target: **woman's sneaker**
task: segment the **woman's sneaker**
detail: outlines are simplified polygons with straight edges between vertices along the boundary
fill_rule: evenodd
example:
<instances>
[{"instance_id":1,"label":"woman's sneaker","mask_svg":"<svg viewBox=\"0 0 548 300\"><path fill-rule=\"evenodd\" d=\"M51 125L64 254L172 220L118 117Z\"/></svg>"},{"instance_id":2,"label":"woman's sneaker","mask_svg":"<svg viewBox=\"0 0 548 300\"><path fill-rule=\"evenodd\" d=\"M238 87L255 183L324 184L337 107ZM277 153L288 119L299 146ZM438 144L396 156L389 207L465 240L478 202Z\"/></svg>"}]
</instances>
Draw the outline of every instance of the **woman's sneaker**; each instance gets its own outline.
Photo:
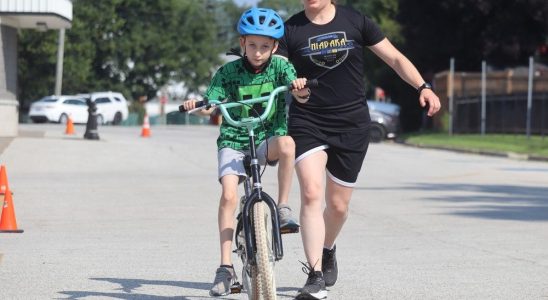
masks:
<instances>
[{"instance_id":1,"label":"woman's sneaker","mask_svg":"<svg viewBox=\"0 0 548 300\"><path fill-rule=\"evenodd\" d=\"M308 274L308 278L303 288L300 289L296 299L310 299L314 300L319 299L323 299L327 298L327 292L325 282L321 271L314 271L310 266L303 263L304 267L303 266L303 271Z\"/></svg>"},{"instance_id":2,"label":"woman's sneaker","mask_svg":"<svg viewBox=\"0 0 548 300\"><path fill-rule=\"evenodd\" d=\"M333 286L336 283L338 275L338 270L336 256L336 245L331 250L324 248L322 258L322 271L324 275L325 283L326 286L329 287Z\"/></svg>"},{"instance_id":3,"label":"woman's sneaker","mask_svg":"<svg viewBox=\"0 0 548 300\"><path fill-rule=\"evenodd\" d=\"M222 266L216 269L216 273L212 287L209 293L211 297L212 296L224 296L230 294L232 285L237 281L237 277L233 268L233 267Z\"/></svg>"},{"instance_id":4,"label":"woman's sneaker","mask_svg":"<svg viewBox=\"0 0 548 300\"><path fill-rule=\"evenodd\" d=\"M279 205L278 208L280 228L280 232L283 234L288 233L297 233L299 232L299 228L300 226L295 217L293 216L291 208L287 205Z\"/></svg>"}]
</instances>

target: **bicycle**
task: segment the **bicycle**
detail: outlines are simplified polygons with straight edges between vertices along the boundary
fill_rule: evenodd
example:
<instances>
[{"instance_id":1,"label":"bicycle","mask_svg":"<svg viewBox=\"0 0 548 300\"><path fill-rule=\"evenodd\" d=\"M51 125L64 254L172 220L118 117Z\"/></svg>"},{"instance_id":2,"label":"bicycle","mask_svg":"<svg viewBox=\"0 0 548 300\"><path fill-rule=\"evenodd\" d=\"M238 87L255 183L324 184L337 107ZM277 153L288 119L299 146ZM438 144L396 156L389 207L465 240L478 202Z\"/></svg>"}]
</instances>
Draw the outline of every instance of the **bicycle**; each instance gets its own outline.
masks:
<instances>
[{"instance_id":1,"label":"bicycle","mask_svg":"<svg viewBox=\"0 0 548 300\"><path fill-rule=\"evenodd\" d=\"M211 100L197 101L196 108L187 112L191 113L202 109L216 108L220 110L225 121L234 126L247 128L249 139L249 154L244 157L244 165L248 176L244 182L245 195L241 197L235 233L235 242L236 248L234 252L240 257L243 266L242 273L243 284L238 282L234 283L231 287L231 293L239 293L244 289L248 295L249 299L276 299L276 289L274 271L275 262L281 260L283 256L283 246L279 227L278 210L276 203L262 188L261 179L261 167L258 161L255 143L254 125L264 121L270 113L278 95L289 90L288 86L282 86L275 89L267 96L234 102ZM267 101L266 107L259 117L247 117L237 121L230 116L227 109L239 106L261 103ZM317 86L317 81L311 80L306 86ZM186 112L184 107L180 106L179 111ZM298 232L298 226L295 231L289 232Z\"/></svg>"}]
</instances>

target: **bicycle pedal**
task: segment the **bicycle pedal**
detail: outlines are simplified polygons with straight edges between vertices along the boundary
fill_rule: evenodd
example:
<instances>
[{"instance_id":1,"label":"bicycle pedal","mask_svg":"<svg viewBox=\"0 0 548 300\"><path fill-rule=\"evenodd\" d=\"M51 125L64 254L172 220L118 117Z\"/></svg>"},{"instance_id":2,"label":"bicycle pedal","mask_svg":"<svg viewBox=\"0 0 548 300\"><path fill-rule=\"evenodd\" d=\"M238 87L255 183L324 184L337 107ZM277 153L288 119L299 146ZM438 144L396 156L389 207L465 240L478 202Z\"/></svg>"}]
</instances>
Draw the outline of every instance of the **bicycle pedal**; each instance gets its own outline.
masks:
<instances>
[{"instance_id":1,"label":"bicycle pedal","mask_svg":"<svg viewBox=\"0 0 548 300\"><path fill-rule=\"evenodd\" d=\"M234 283L230 288L231 294L237 294L242 292L243 286L238 282Z\"/></svg>"},{"instance_id":2,"label":"bicycle pedal","mask_svg":"<svg viewBox=\"0 0 548 300\"><path fill-rule=\"evenodd\" d=\"M296 227L288 227L280 228L280 233L283 234L299 233L300 231L300 227L298 226L294 226Z\"/></svg>"}]
</instances>

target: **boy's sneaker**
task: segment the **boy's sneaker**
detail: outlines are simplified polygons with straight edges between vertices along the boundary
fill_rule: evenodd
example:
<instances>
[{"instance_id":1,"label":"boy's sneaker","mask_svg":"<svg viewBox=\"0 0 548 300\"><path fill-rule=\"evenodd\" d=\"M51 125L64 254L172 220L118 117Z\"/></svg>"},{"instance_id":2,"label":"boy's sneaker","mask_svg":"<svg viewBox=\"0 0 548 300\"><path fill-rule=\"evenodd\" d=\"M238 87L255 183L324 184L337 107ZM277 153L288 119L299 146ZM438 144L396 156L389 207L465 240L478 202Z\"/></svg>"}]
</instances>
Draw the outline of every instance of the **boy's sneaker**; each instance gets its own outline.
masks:
<instances>
[{"instance_id":1,"label":"boy's sneaker","mask_svg":"<svg viewBox=\"0 0 548 300\"><path fill-rule=\"evenodd\" d=\"M280 231L282 234L289 233L298 233L300 225L294 217L291 208L287 205L279 205L278 208L279 215Z\"/></svg>"},{"instance_id":2,"label":"boy's sneaker","mask_svg":"<svg viewBox=\"0 0 548 300\"><path fill-rule=\"evenodd\" d=\"M237 277L233 268L234 267L230 267L222 266L217 268L215 278L211 289L209 293L211 297L212 296L223 296L227 295L231 293L231 286L237 281Z\"/></svg>"},{"instance_id":3,"label":"boy's sneaker","mask_svg":"<svg viewBox=\"0 0 548 300\"><path fill-rule=\"evenodd\" d=\"M322 262L322 270L324 277L326 286L329 287L333 286L337 282L338 272L336 256L336 247L335 245L331 251L325 248L323 249Z\"/></svg>"},{"instance_id":4,"label":"boy's sneaker","mask_svg":"<svg viewBox=\"0 0 548 300\"><path fill-rule=\"evenodd\" d=\"M305 265L305 268L303 268L303 271L308 274L308 278L303 288L300 289L296 299L313 299L311 300L319 299L323 299L327 298L327 292L325 282L321 271L315 271L309 266Z\"/></svg>"}]
</instances>

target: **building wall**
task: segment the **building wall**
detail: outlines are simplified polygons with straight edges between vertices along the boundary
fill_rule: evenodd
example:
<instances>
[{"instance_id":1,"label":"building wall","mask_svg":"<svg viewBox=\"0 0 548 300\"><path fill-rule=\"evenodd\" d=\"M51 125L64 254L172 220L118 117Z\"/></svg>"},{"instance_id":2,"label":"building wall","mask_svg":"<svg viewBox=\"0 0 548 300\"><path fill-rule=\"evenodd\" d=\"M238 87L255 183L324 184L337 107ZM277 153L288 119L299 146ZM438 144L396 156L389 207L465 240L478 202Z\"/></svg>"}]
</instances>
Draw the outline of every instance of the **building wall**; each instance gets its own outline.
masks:
<instances>
[{"instance_id":1,"label":"building wall","mask_svg":"<svg viewBox=\"0 0 548 300\"><path fill-rule=\"evenodd\" d=\"M18 112L18 103L16 99L17 89L17 30L8 26L0 25L0 137L11 136L17 136Z\"/></svg>"},{"instance_id":2,"label":"building wall","mask_svg":"<svg viewBox=\"0 0 548 300\"><path fill-rule=\"evenodd\" d=\"M0 68L0 96L4 99L16 99L17 79L17 30L14 28L1 25L0 30Z\"/></svg>"}]
</instances>

